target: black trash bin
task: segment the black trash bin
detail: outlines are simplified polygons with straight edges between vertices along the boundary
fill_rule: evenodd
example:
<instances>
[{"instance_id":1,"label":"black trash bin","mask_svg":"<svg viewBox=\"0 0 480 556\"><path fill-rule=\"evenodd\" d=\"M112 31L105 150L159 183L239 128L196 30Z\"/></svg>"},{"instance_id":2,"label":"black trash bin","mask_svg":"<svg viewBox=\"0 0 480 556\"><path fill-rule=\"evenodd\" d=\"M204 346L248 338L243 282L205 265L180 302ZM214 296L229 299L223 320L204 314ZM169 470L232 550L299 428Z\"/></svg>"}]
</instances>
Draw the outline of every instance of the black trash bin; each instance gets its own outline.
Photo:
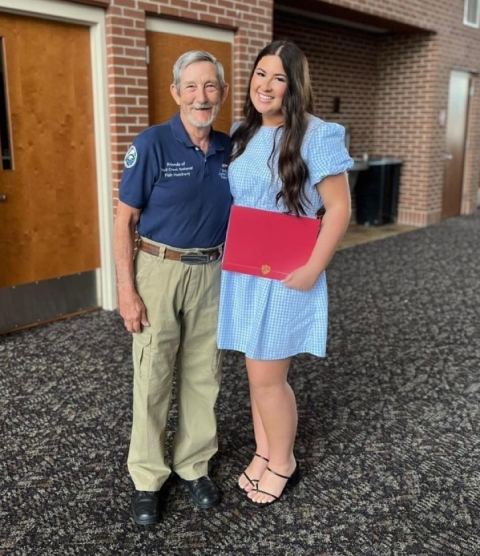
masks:
<instances>
[{"instance_id":1,"label":"black trash bin","mask_svg":"<svg viewBox=\"0 0 480 556\"><path fill-rule=\"evenodd\" d=\"M397 215L401 171L403 160L390 157L370 158L368 169L359 172L355 187L356 217L357 224L370 225L381 225L394 222Z\"/></svg>"}]
</instances>

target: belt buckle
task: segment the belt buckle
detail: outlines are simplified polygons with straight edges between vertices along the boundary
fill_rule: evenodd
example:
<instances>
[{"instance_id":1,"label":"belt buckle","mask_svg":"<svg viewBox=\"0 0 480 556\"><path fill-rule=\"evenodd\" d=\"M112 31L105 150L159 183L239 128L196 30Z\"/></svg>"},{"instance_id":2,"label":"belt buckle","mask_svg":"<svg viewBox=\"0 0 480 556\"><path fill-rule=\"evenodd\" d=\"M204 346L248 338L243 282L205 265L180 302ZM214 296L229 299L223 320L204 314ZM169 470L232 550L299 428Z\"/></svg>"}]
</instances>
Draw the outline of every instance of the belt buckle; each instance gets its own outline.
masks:
<instances>
[{"instance_id":1,"label":"belt buckle","mask_svg":"<svg viewBox=\"0 0 480 556\"><path fill-rule=\"evenodd\" d=\"M180 261L187 264L192 265L196 265L205 264L210 261L209 256L200 252L191 251L183 254L180 257Z\"/></svg>"}]
</instances>

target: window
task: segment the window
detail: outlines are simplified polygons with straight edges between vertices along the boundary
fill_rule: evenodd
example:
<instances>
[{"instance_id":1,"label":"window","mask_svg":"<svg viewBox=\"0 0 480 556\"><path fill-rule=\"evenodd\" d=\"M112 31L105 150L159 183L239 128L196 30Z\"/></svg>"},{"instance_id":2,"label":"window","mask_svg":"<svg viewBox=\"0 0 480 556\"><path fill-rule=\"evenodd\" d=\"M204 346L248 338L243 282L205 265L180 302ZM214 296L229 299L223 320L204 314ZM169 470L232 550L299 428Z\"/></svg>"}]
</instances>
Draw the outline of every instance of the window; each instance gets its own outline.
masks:
<instances>
[{"instance_id":1,"label":"window","mask_svg":"<svg viewBox=\"0 0 480 556\"><path fill-rule=\"evenodd\" d=\"M464 17L464 24L471 27L478 28L480 27L480 0L465 0Z\"/></svg>"}]
</instances>

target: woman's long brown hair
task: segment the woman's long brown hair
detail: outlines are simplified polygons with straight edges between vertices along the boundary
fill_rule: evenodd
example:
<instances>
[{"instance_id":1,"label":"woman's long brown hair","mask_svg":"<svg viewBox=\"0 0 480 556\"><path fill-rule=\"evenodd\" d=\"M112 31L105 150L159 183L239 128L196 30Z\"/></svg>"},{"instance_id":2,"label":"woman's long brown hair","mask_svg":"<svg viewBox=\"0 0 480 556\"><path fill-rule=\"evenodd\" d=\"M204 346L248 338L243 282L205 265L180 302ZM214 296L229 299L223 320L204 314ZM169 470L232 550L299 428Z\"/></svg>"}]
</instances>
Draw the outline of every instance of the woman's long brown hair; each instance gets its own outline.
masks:
<instances>
[{"instance_id":1,"label":"woman's long brown hair","mask_svg":"<svg viewBox=\"0 0 480 556\"><path fill-rule=\"evenodd\" d=\"M250 76L247 96L243 110L245 119L235 131L232 137L233 147L231 162L239 157L245 150L248 143L262 125L262 119L261 114L257 112L250 98L250 85L255 71L261 59L266 56L275 55L280 56L287 79L287 88L283 99L282 110L284 118L282 139L277 147L276 141L276 133L268 164L273 175L272 161L278 148L278 174L282 183L282 187L276 197L277 204L281 199L289 212L298 215L305 214L305 206L309 203L303 188L309 175L308 167L301 155L301 147L307 126L307 114L313 112L313 95L310 79L307 59L301 50L291 41L279 40L269 44L259 53L256 59Z\"/></svg>"}]
</instances>

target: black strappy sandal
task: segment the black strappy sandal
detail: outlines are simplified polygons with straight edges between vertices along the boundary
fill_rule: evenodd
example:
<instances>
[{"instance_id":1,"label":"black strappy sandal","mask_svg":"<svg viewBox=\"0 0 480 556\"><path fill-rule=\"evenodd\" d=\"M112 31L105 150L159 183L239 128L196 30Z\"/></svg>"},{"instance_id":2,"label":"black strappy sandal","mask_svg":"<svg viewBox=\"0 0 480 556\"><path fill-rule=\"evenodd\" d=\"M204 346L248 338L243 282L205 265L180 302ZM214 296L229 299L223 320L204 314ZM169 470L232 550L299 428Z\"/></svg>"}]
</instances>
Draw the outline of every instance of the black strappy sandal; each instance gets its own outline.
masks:
<instances>
[{"instance_id":1,"label":"black strappy sandal","mask_svg":"<svg viewBox=\"0 0 480 556\"><path fill-rule=\"evenodd\" d=\"M240 475L244 475L248 481L252 486L252 489L256 489L257 485L258 485L259 479L252 479L248 476L246 472L245 471ZM238 490L245 494L249 494L247 493L251 491L247 491L243 488L237 482L236 485ZM255 452L254 456L262 459L268 463L270 460L261 455Z\"/></svg>"},{"instance_id":2,"label":"black strappy sandal","mask_svg":"<svg viewBox=\"0 0 480 556\"><path fill-rule=\"evenodd\" d=\"M256 502L247 496L247 500L252 504L258 507L265 507L270 505L278 501L282 497L284 493L288 488L292 488L297 485L300 481L301 477L300 470L298 462L294 471L289 477L280 474L267 467L267 470L277 476L287 481L284 488L282 492L278 497L268 492L258 489L258 480L257 482L257 486L255 489L256 492L262 493L267 495L273 497L273 500L266 502Z\"/></svg>"}]
</instances>

